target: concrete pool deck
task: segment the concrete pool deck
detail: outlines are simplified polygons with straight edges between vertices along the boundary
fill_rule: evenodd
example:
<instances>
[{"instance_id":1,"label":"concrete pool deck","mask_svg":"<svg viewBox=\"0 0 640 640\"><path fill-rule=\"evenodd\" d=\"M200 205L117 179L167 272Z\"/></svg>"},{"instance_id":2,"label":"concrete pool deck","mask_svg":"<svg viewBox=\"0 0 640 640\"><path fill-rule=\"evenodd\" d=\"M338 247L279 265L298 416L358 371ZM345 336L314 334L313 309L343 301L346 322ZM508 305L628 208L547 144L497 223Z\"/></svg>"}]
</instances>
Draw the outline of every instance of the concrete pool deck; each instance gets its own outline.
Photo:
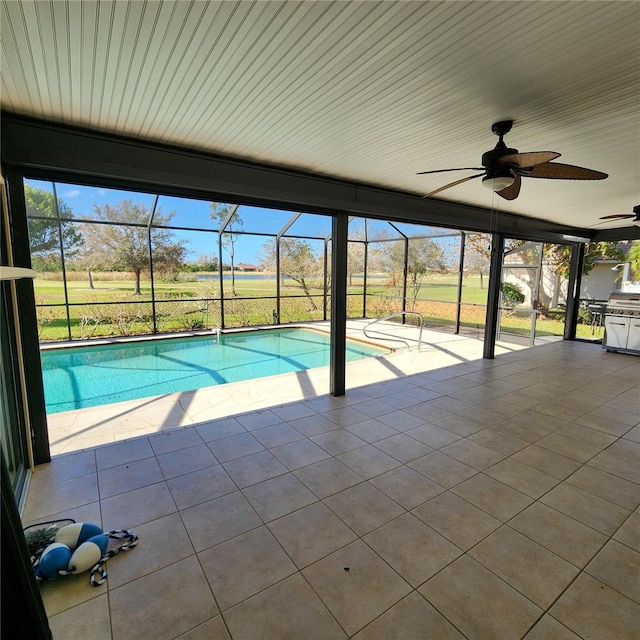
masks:
<instances>
[{"instance_id":1,"label":"concrete pool deck","mask_svg":"<svg viewBox=\"0 0 640 640\"><path fill-rule=\"evenodd\" d=\"M329 366L320 368L216 386L53 414L47 417L51 451L52 456L203 422L236 414L312 398L329 394ZM379 323L371 332L372 338L365 338L363 329L371 320L350 320L347 324L347 336L366 340L395 349L391 354L347 363L346 386L348 391L369 384L461 363L482 359L483 343L481 339L424 329L421 346L418 351L418 329L410 326L403 327L393 323ZM522 345L499 342L496 347L496 355L526 348ZM329 330L329 322L310 323L310 326ZM403 342L380 339L383 333L401 338ZM336 403L340 398L330 398Z\"/></svg>"}]
</instances>

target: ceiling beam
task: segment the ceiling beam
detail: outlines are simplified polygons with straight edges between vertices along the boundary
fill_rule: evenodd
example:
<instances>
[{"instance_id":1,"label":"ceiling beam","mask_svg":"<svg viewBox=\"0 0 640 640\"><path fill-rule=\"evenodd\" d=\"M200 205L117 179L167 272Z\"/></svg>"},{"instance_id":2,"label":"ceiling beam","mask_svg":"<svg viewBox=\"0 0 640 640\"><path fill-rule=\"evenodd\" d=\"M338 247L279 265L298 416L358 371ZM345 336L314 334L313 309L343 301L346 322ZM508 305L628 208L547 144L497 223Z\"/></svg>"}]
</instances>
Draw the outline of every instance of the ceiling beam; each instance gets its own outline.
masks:
<instances>
[{"instance_id":1,"label":"ceiling beam","mask_svg":"<svg viewBox=\"0 0 640 640\"><path fill-rule=\"evenodd\" d=\"M597 231L592 240L595 242L614 242L624 240L629 240L640 239L640 227L636 226L624 227L614 229L602 230Z\"/></svg>"},{"instance_id":2,"label":"ceiling beam","mask_svg":"<svg viewBox=\"0 0 640 640\"><path fill-rule=\"evenodd\" d=\"M29 119L2 112L2 160L8 166L19 169L28 177L72 181L100 186L147 190L163 194L284 208L296 211L321 213L344 212L353 215L481 232L498 232L510 237L565 243L588 240L595 235L595 231L562 226L549 221L493 211L485 208L429 198L409 193L261 164L88 130Z\"/></svg>"}]
</instances>

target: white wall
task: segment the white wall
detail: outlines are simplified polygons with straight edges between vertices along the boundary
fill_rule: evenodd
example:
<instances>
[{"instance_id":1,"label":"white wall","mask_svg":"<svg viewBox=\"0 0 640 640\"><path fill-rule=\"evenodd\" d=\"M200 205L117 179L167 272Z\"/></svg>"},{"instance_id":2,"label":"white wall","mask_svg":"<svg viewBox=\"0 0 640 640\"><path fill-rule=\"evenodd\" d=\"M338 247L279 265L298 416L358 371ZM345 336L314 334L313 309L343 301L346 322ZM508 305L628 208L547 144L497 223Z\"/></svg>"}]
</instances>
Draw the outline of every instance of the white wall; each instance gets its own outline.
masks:
<instances>
[{"instance_id":1,"label":"white wall","mask_svg":"<svg viewBox=\"0 0 640 640\"><path fill-rule=\"evenodd\" d=\"M622 275L619 270L613 271L614 263L596 263L592 270L586 275L582 279L581 285L580 298L596 300L608 300L611 293L620 287L621 282L615 280Z\"/></svg>"}]
</instances>

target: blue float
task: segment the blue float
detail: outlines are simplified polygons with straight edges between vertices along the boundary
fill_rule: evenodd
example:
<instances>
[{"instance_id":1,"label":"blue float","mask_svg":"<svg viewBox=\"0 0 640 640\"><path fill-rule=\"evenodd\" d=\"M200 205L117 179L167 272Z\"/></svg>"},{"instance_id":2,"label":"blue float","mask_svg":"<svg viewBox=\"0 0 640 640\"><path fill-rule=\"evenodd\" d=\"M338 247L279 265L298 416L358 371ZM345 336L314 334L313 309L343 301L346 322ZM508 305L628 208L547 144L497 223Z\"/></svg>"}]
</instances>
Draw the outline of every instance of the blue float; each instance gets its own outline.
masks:
<instances>
[{"instance_id":1,"label":"blue float","mask_svg":"<svg viewBox=\"0 0 640 640\"><path fill-rule=\"evenodd\" d=\"M59 576L59 571L66 571L72 556L72 553L68 546L62 543L54 542L46 547L41 556L36 572L36 576L47 579L53 579Z\"/></svg>"}]
</instances>

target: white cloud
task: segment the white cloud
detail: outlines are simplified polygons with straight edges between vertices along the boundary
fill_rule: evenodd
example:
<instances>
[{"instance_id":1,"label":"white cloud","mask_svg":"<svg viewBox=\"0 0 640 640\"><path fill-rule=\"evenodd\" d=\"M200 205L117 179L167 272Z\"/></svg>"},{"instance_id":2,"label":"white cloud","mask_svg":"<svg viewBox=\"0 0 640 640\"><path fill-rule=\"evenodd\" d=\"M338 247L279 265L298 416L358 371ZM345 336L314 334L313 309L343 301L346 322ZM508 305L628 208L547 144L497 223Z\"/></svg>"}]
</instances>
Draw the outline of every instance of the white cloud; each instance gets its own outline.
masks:
<instances>
[{"instance_id":1,"label":"white cloud","mask_svg":"<svg viewBox=\"0 0 640 640\"><path fill-rule=\"evenodd\" d=\"M64 193L64 197L70 198L74 198L79 196L80 195L80 191L76 189L77 190L71 190Z\"/></svg>"},{"instance_id":2,"label":"white cloud","mask_svg":"<svg viewBox=\"0 0 640 640\"><path fill-rule=\"evenodd\" d=\"M105 189L98 189L98 195L103 196L107 193L107 190Z\"/></svg>"}]
</instances>

